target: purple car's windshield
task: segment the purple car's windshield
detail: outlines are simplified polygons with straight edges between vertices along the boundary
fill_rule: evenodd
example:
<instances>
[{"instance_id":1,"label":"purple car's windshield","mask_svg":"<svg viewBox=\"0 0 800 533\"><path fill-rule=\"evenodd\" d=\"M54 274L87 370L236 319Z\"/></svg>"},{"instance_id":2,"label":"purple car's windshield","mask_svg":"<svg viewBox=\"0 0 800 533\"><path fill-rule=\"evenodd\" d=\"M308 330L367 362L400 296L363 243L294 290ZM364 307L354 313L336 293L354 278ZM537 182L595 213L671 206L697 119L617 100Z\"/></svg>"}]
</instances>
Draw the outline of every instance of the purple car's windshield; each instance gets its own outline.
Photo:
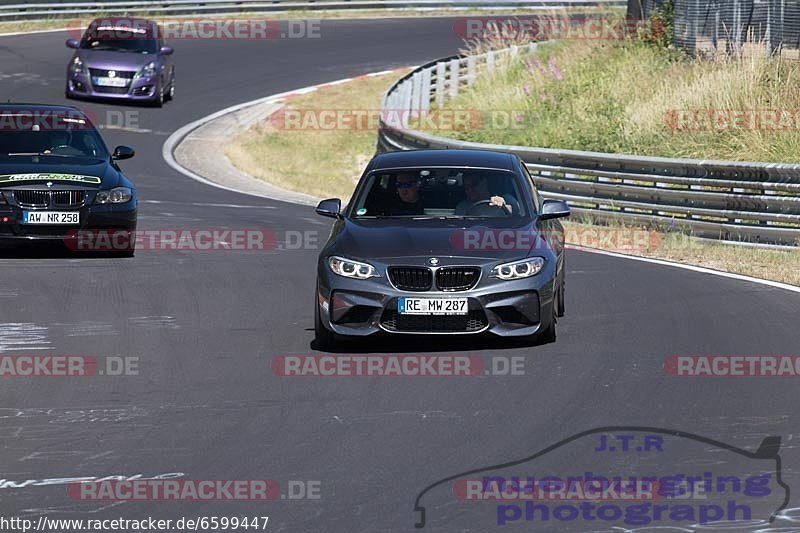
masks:
<instances>
[{"instance_id":1,"label":"purple car's windshield","mask_svg":"<svg viewBox=\"0 0 800 533\"><path fill-rule=\"evenodd\" d=\"M103 28L93 29L90 28L84 35L80 44L81 49L113 51L140 53L150 53L154 54L158 52L158 43L157 39L151 36L138 35L134 32L128 31L124 32L121 30L117 32L111 31L103 31Z\"/></svg>"},{"instance_id":2,"label":"purple car's windshield","mask_svg":"<svg viewBox=\"0 0 800 533\"><path fill-rule=\"evenodd\" d=\"M500 218L526 216L525 203L520 181L513 173L503 170L451 168L411 168L372 172L354 202L352 213L355 218L419 217L442 218Z\"/></svg>"}]
</instances>

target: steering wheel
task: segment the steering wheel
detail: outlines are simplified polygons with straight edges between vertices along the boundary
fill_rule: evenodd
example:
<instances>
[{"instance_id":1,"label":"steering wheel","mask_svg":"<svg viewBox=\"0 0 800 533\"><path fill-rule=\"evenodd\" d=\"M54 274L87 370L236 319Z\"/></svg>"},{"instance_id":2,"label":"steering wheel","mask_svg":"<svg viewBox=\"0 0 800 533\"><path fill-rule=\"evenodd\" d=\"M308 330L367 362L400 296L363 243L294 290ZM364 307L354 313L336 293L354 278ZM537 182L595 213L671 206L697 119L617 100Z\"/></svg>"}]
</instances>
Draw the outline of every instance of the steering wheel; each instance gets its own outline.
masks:
<instances>
[{"instance_id":1,"label":"steering wheel","mask_svg":"<svg viewBox=\"0 0 800 533\"><path fill-rule=\"evenodd\" d=\"M50 153L59 153L65 155L85 155L81 151L74 147L69 145L58 145L49 149Z\"/></svg>"},{"instance_id":2,"label":"steering wheel","mask_svg":"<svg viewBox=\"0 0 800 533\"><path fill-rule=\"evenodd\" d=\"M487 199L485 200L481 200L474 203L468 208L468 213L473 211L476 208L484 204L490 207L500 208L504 214L507 218L513 216L506 207L510 204L505 204L501 206L496 205L491 203L491 199Z\"/></svg>"}]
</instances>

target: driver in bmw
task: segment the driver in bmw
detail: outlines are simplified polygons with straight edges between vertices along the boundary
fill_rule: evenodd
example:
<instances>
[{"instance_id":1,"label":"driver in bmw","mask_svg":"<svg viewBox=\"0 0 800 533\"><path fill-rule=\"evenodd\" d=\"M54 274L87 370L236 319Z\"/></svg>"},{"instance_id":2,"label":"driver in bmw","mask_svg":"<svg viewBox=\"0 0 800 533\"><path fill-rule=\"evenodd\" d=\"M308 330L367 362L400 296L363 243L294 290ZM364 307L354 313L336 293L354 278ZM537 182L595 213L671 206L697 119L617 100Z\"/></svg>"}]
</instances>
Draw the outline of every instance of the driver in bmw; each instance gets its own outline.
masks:
<instances>
[{"instance_id":1,"label":"driver in bmw","mask_svg":"<svg viewBox=\"0 0 800 533\"><path fill-rule=\"evenodd\" d=\"M487 178L476 174L468 174L463 177L463 183L466 199L458 203L455 210L456 215L496 216L500 210L505 211L505 215L509 216L518 211L516 201L513 197L493 196L489 193Z\"/></svg>"},{"instance_id":2,"label":"driver in bmw","mask_svg":"<svg viewBox=\"0 0 800 533\"><path fill-rule=\"evenodd\" d=\"M58 131L50 133L49 142L51 146L41 152L47 154L55 154L61 149L73 149L70 145L71 141L71 135L65 131Z\"/></svg>"}]
</instances>

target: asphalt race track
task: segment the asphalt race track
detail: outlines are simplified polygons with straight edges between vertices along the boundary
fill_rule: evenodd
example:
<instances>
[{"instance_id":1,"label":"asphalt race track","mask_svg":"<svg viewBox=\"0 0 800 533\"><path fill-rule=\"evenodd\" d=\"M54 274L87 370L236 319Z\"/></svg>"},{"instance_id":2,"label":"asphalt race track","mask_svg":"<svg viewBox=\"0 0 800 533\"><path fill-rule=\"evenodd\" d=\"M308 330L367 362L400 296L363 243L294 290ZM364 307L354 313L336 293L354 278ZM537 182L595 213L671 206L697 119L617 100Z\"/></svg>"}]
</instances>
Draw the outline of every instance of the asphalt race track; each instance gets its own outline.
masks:
<instances>
[{"instance_id":1,"label":"asphalt race track","mask_svg":"<svg viewBox=\"0 0 800 533\"><path fill-rule=\"evenodd\" d=\"M567 253L567 315L559 321L558 342L529 348L493 342L458 342L373 344L355 349L362 353L459 354L524 358L524 376L394 378L293 378L276 376L271 367L274 356L312 354L315 249L277 249L269 251L141 251L132 259L62 255L35 249L6 255L0 264L0 354L66 354L138 358L139 375L68 378L7 378L0 380L0 515L33 518L170 518L212 516L270 516L268 531L414 531L414 500L422 488L449 475L526 456L572 434L600 426L652 426L682 430L754 450L766 435L782 436L783 480L794 489L789 507L800 507L800 423L798 378L695 379L668 376L661 367L670 355L800 355L800 293L671 267L577 251ZM263 228L282 238L288 232L316 232L324 241L330 223L306 207L232 193L200 184L172 170L161 158L161 145L173 130L219 109L266 95L374 71L420 63L457 52L460 45L452 30L452 20L419 18L373 21L325 21L319 39L176 41L177 95L162 109L71 101L102 116L108 109L138 112L138 131L105 129L108 145L133 145L137 157L120 165L139 187L140 229ZM14 486L28 480L81 477L154 476L171 473L194 479L245 479L302 480L319 482L319 499L256 501L82 501L68 497L65 484ZM0 38L0 97L13 101L64 103L65 31ZM494 528L454 502L428 508L427 531L486 531ZM590 531L586 523L535 528L521 523L514 531ZM548 460L551 470L566 470L576 458L565 454Z\"/></svg>"}]
</instances>

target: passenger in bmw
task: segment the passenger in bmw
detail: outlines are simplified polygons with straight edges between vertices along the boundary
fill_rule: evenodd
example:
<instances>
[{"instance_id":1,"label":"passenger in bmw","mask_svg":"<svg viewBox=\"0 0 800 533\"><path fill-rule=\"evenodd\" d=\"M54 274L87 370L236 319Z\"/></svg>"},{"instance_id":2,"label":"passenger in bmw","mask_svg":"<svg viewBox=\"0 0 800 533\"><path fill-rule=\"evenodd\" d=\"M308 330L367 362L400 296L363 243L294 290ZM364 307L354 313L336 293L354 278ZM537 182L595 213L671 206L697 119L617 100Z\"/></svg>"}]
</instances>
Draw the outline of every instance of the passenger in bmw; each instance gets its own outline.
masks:
<instances>
[{"instance_id":1,"label":"passenger in bmw","mask_svg":"<svg viewBox=\"0 0 800 533\"><path fill-rule=\"evenodd\" d=\"M395 179L395 187L397 191L400 202L393 206L391 216L420 215L424 214L423 200L419 190L419 180L413 173L399 173Z\"/></svg>"}]
</instances>

